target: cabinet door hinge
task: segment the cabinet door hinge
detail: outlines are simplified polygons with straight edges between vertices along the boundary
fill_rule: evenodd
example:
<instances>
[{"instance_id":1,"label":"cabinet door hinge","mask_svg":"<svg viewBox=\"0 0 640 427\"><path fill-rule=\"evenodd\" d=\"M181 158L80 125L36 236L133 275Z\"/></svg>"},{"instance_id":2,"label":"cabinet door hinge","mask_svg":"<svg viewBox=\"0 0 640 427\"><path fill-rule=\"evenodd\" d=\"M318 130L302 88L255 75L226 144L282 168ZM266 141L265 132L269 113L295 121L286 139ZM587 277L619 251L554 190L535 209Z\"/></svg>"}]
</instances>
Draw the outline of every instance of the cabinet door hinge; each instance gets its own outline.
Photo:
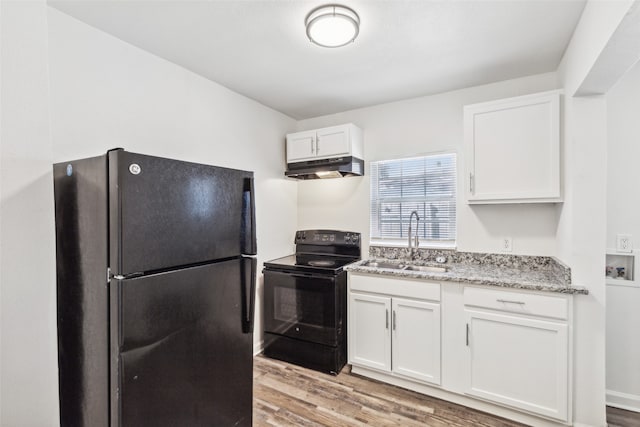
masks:
<instances>
[{"instance_id":1,"label":"cabinet door hinge","mask_svg":"<svg viewBox=\"0 0 640 427\"><path fill-rule=\"evenodd\" d=\"M125 276L121 275L113 275L111 272L111 270L109 266L107 269L107 283L110 283L111 279L121 280L125 279Z\"/></svg>"}]
</instances>

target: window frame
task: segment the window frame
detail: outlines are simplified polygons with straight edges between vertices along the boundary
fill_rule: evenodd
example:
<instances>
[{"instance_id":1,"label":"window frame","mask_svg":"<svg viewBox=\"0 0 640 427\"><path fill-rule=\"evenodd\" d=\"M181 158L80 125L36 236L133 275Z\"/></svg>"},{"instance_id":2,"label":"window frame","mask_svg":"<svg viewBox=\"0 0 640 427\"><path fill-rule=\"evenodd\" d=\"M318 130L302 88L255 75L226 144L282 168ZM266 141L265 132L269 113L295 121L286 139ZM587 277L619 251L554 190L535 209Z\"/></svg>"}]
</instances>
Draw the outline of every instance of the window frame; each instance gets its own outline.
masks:
<instances>
[{"instance_id":1,"label":"window frame","mask_svg":"<svg viewBox=\"0 0 640 427\"><path fill-rule=\"evenodd\" d=\"M459 154L457 150L445 150L421 153L406 156L375 160L368 162L369 171L372 171L372 163L400 161L435 156L453 154L455 159L454 178L454 189L455 193L453 199L455 207L455 217L453 222L455 227L454 238L445 240L429 240L422 238L419 243L419 248L424 248L454 250L457 248L457 242L459 203L458 204L459 194ZM373 201L372 193L373 185L373 173L370 173L369 184L369 246L385 246L390 247L407 246L408 242L408 237L403 237L398 239L388 238L373 237L373 225L372 221Z\"/></svg>"}]
</instances>

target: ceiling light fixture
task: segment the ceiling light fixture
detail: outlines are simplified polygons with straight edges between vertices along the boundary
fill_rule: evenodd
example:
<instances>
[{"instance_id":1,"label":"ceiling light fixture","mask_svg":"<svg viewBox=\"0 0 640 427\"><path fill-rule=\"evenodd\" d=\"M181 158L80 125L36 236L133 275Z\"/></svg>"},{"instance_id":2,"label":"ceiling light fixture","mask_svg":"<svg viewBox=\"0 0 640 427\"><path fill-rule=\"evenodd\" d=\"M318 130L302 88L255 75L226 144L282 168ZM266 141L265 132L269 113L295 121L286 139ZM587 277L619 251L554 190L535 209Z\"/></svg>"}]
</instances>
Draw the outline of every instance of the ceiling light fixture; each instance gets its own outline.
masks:
<instances>
[{"instance_id":1,"label":"ceiling light fixture","mask_svg":"<svg viewBox=\"0 0 640 427\"><path fill-rule=\"evenodd\" d=\"M358 35L359 31L360 20L358 15L354 10L342 5L331 4L318 7L310 12L305 19L306 33L310 41L320 46L325 47L332 48L344 46L354 41Z\"/></svg>"}]
</instances>

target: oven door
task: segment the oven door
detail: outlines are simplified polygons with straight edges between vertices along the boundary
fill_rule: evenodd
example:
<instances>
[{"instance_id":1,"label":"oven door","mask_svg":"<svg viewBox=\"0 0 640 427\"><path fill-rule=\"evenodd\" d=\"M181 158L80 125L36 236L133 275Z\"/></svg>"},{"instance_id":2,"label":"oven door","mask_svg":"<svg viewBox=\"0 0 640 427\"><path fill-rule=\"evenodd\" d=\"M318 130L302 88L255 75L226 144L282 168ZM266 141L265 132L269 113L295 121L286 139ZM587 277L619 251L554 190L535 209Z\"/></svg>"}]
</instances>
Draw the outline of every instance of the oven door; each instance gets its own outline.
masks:
<instances>
[{"instance_id":1,"label":"oven door","mask_svg":"<svg viewBox=\"0 0 640 427\"><path fill-rule=\"evenodd\" d=\"M335 276L304 273L274 271L264 269L264 314L265 332L281 335L302 340L333 346L338 345L338 329L342 326L337 317L342 308Z\"/></svg>"}]
</instances>

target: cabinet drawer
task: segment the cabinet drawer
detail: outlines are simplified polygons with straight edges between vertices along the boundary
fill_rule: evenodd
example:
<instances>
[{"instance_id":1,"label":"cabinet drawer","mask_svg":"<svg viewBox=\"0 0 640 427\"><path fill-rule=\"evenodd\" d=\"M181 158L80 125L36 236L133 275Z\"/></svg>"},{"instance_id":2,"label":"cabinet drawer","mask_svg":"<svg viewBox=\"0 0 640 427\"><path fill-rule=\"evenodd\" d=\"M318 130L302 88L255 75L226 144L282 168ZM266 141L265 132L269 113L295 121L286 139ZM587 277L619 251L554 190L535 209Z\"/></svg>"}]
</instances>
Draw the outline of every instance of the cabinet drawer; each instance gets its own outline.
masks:
<instances>
[{"instance_id":1,"label":"cabinet drawer","mask_svg":"<svg viewBox=\"0 0 640 427\"><path fill-rule=\"evenodd\" d=\"M351 291L357 291L382 294L427 300L440 301L440 284L417 279L404 278L400 279L387 276L359 274L349 273L349 285Z\"/></svg>"},{"instance_id":2,"label":"cabinet drawer","mask_svg":"<svg viewBox=\"0 0 640 427\"><path fill-rule=\"evenodd\" d=\"M471 287L464 287L464 304L467 306L472 306L496 310L551 318L564 319L568 319L568 301L566 297L561 297L506 291L502 291Z\"/></svg>"}]
</instances>

